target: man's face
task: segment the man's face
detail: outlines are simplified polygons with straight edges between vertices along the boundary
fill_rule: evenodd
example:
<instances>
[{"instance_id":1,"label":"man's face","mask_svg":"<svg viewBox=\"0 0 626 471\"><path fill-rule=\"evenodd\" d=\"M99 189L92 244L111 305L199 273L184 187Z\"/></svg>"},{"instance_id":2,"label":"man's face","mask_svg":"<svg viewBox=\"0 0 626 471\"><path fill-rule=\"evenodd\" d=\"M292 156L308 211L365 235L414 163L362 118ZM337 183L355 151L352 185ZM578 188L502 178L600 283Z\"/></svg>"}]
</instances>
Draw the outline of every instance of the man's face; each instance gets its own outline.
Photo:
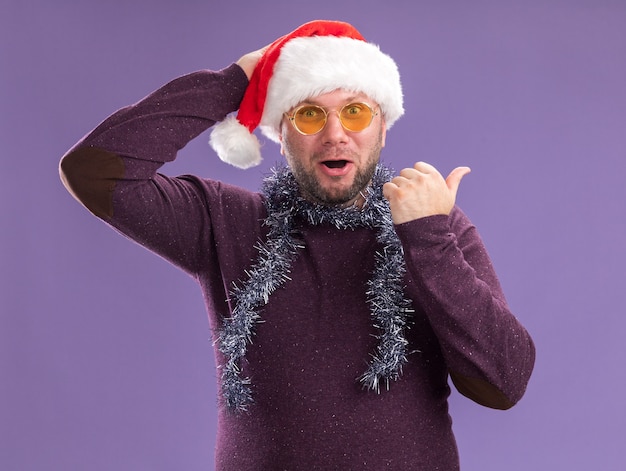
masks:
<instances>
[{"instance_id":1,"label":"man's face","mask_svg":"<svg viewBox=\"0 0 626 471\"><path fill-rule=\"evenodd\" d=\"M315 104L329 111L325 128L316 134L306 135L300 134L284 116L280 135L281 149L301 189L302 196L311 201L323 204L347 206L357 202L360 193L370 182L380 157L380 152L385 143L386 129L384 120L377 104L366 95L338 90L307 100L300 104ZM357 102L367 103L378 113L368 127L359 132L348 131L342 126L337 112L345 105Z\"/></svg>"}]
</instances>

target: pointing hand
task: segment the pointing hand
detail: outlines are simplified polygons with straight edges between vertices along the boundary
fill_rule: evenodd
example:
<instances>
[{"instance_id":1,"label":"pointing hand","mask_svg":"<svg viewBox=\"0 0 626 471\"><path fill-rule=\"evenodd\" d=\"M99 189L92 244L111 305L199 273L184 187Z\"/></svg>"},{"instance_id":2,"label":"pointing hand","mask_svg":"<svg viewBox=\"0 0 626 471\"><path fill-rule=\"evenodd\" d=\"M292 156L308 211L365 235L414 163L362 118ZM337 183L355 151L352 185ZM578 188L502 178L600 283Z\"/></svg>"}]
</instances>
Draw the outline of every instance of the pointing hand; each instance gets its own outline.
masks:
<instances>
[{"instance_id":1,"label":"pointing hand","mask_svg":"<svg viewBox=\"0 0 626 471\"><path fill-rule=\"evenodd\" d=\"M457 167L444 179L434 166L423 162L417 162L413 168L405 168L394 178L383 186L383 194L389 201L394 224L400 224L417 219L438 214L449 214L454 206L458 189L462 178L471 171L468 167Z\"/></svg>"}]
</instances>

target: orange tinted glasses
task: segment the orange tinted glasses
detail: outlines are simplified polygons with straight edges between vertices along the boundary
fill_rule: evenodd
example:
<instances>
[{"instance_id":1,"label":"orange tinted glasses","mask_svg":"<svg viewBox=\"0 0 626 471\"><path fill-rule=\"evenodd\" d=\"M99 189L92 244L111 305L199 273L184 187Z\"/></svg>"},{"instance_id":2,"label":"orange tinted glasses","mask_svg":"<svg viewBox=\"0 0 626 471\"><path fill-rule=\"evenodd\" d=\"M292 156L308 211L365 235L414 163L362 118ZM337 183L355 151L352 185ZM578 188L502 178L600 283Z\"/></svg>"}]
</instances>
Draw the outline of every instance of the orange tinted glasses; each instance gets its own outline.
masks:
<instances>
[{"instance_id":1,"label":"orange tinted glasses","mask_svg":"<svg viewBox=\"0 0 626 471\"><path fill-rule=\"evenodd\" d=\"M360 102L346 104L339 110L328 111L321 106L308 104L297 107L291 115L285 114L295 129L300 133L304 135L313 135L323 130L327 122L329 112L337 111L340 122L344 129L353 132L359 132L369 127L374 117L379 113L374 111L370 105Z\"/></svg>"}]
</instances>

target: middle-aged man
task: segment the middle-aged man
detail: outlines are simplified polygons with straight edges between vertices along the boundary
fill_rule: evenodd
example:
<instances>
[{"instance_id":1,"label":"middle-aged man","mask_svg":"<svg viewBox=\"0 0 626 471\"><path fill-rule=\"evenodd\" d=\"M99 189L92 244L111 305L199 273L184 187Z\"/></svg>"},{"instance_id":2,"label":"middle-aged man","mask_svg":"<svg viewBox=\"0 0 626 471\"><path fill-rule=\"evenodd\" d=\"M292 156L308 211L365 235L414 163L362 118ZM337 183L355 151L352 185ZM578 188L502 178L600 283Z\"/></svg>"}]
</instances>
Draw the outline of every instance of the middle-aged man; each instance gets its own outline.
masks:
<instances>
[{"instance_id":1,"label":"middle-aged man","mask_svg":"<svg viewBox=\"0 0 626 471\"><path fill-rule=\"evenodd\" d=\"M402 91L396 63L349 24L315 20L220 71L203 70L177 78L140 101L111 115L63 156L61 171L65 186L91 212L122 233L175 264L197 280L203 292L213 336L220 380L216 470L457 470L459 459L448 410L449 377L460 392L485 407L510 409L522 397L535 362L533 340L510 311L486 251L474 226L455 204L457 188L469 169L459 166L446 179L432 166L421 161L395 175L379 161L389 129L403 113ZM210 141L222 159L244 168L259 162L261 149L252 131L258 127L269 138L278 142L289 166L274 170L258 193L197 176L170 177L157 172L164 163L174 160L179 149L215 123Z\"/></svg>"}]
</instances>

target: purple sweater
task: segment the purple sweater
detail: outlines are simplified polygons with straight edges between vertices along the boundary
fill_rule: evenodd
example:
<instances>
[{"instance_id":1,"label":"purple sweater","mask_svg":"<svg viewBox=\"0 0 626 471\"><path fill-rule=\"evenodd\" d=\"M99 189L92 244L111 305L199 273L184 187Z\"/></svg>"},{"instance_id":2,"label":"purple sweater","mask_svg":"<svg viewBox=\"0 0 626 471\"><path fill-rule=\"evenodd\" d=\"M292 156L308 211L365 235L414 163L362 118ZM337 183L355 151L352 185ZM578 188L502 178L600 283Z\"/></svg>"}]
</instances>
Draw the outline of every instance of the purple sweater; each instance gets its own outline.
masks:
<instances>
[{"instance_id":1,"label":"purple sweater","mask_svg":"<svg viewBox=\"0 0 626 471\"><path fill-rule=\"evenodd\" d=\"M217 470L457 470L460 464L448 412L449 376L460 393L489 408L508 409L522 397L534 364L534 347L530 336L510 312L486 251L473 225L457 207L449 216L433 216L395 226L406 256L406 292L415 309L407 335L410 354L402 376L379 394L363 390L356 379L363 373L376 341L364 290L374 264L375 234L371 229L341 230L325 225L300 227L305 244L293 264L290 279L270 296L243 365L244 376L252 378L254 402L248 413L235 413L222 406L219 410L216 461ZM190 176L172 178L156 172L189 141L238 107L247 84L246 75L234 64L220 72L200 71L174 80L142 100L113 114L66 154L61 163L62 180L70 192L92 212L113 227L191 274L201 287L214 334L232 308L227 301L229 287L245 278L245 270L259 257L255 245L267 235L262 222L267 215L261 195L217 181ZM225 358L216 350L216 363L221 365Z\"/></svg>"}]
</instances>

